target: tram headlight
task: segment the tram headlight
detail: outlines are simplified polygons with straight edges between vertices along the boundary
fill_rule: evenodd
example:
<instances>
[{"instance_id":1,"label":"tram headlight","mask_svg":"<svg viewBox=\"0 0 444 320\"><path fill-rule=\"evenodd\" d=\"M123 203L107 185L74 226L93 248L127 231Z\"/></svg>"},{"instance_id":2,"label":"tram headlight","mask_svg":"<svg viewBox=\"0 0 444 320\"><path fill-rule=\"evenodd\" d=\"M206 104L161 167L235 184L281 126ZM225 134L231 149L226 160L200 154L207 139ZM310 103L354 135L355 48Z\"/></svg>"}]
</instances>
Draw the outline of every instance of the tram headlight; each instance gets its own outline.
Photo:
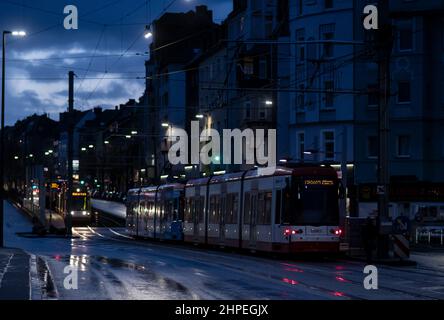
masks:
<instances>
[{"instance_id":1,"label":"tram headlight","mask_svg":"<svg viewBox=\"0 0 444 320\"><path fill-rule=\"evenodd\" d=\"M82 215L85 216L88 214L86 211L82 211Z\"/></svg>"},{"instance_id":2,"label":"tram headlight","mask_svg":"<svg viewBox=\"0 0 444 320\"><path fill-rule=\"evenodd\" d=\"M74 216L75 214L75 212L73 211L71 211L71 216Z\"/></svg>"}]
</instances>

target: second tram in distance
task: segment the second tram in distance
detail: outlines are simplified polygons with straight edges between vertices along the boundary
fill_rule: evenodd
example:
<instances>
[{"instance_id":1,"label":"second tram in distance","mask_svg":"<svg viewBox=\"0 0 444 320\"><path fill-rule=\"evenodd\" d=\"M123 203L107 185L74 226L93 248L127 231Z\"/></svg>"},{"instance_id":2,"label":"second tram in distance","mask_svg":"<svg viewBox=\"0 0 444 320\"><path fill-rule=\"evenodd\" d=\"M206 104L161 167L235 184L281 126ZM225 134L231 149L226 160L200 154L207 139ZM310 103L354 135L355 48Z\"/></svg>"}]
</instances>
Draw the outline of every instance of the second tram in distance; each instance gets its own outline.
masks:
<instances>
[{"instance_id":1,"label":"second tram in distance","mask_svg":"<svg viewBox=\"0 0 444 320\"><path fill-rule=\"evenodd\" d=\"M193 180L189 181L185 184L169 184L153 187L129 190L127 201L127 230L132 236L152 239L184 241L188 243L245 249L255 251L288 253L293 252L339 252L339 245L342 231L339 227L339 182L336 171L328 166L313 166L279 167L272 172L260 169Z\"/></svg>"}]
</instances>

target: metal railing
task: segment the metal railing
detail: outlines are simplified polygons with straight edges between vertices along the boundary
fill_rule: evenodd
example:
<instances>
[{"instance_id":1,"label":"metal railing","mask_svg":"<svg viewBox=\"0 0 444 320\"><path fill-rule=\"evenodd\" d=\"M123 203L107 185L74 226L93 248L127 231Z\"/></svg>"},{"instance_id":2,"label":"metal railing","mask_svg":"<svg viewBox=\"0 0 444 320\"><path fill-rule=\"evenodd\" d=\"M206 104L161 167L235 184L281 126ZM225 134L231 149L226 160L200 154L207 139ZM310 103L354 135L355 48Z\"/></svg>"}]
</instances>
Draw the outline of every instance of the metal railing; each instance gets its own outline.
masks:
<instances>
[{"instance_id":1,"label":"metal railing","mask_svg":"<svg viewBox=\"0 0 444 320\"><path fill-rule=\"evenodd\" d=\"M444 226L428 226L424 227L417 227L415 233L415 244L423 244L425 243L429 245L437 245L444 246Z\"/></svg>"}]
</instances>

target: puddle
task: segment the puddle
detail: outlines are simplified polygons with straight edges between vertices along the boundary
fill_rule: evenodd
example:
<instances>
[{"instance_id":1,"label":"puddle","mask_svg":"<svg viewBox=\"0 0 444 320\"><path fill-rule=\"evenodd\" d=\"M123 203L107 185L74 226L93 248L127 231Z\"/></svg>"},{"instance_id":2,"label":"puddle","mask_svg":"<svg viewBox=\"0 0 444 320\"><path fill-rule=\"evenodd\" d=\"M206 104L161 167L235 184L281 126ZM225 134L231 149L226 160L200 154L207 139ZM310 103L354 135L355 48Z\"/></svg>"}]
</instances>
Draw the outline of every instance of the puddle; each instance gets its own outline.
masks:
<instances>
[{"instance_id":1,"label":"puddle","mask_svg":"<svg viewBox=\"0 0 444 320\"><path fill-rule=\"evenodd\" d=\"M37 275L39 281L40 281L42 293L42 298L45 299L57 299L57 292L50 272L46 263L41 257L37 257L36 261Z\"/></svg>"}]
</instances>

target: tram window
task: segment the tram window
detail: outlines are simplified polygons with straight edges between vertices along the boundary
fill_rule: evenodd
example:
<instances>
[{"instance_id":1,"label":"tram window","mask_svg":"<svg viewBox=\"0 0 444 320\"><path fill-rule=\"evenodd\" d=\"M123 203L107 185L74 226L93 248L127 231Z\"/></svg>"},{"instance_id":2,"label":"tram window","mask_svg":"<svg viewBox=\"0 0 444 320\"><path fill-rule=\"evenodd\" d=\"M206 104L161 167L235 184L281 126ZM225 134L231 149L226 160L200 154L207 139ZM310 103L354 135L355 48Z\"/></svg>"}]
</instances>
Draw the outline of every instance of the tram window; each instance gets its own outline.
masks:
<instances>
[{"instance_id":1,"label":"tram window","mask_svg":"<svg viewBox=\"0 0 444 320\"><path fill-rule=\"evenodd\" d=\"M219 218L221 222L222 218L224 220L226 220L227 204L227 196L224 196L220 198L219 213Z\"/></svg>"},{"instance_id":2,"label":"tram window","mask_svg":"<svg viewBox=\"0 0 444 320\"><path fill-rule=\"evenodd\" d=\"M140 205L139 210L141 211L139 211L141 216L144 216L145 214L145 203L143 200L141 203L140 201Z\"/></svg>"},{"instance_id":3,"label":"tram window","mask_svg":"<svg viewBox=\"0 0 444 320\"><path fill-rule=\"evenodd\" d=\"M270 192L263 192L258 195L258 199L257 218L257 224L262 225L269 225L271 222L271 211L272 193Z\"/></svg>"},{"instance_id":4,"label":"tram window","mask_svg":"<svg viewBox=\"0 0 444 320\"><path fill-rule=\"evenodd\" d=\"M163 214L164 206L163 202L160 202L157 209L157 215L159 220L162 220Z\"/></svg>"},{"instance_id":5,"label":"tram window","mask_svg":"<svg viewBox=\"0 0 444 320\"><path fill-rule=\"evenodd\" d=\"M245 193L245 197L244 212L244 224L250 224L251 222L251 194L249 193Z\"/></svg>"},{"instance_id":6,"label":"tram window","mask_svg":"<svg viewBox=\"0 0 444 320\"><path fill-rule=\"evenodd\" d=\"M199 216L199 223L204 223L204 219L205 203L205 197L200 197L200 201Z\"/></svg>"},{"instance_id":7,"label":"tram window","mask_svg":"<svg viewBox=\"0 0 444 320\"><path fill-rule=\"evenodd\" d=\"M256 222L258 225L262 225L264 224L265 204L265 194L261 192L261 193L258 194L257 207L257 217Z\"/></svg>"},{"instance_id":8,"label":"tram window","mask_svg":"<svg viewBox=\"0 0 444 320\"><path fill-rule=\"evenodd\" d=\"M229 200L228 201L229 204L227 212L227 219L226 223L231 224L237 224L239 205L239 197L236 193L232 193L227 196Z\"/></svg>"},{"instance_id":9,"label":"tram window","mask_svg":"<svg viewBox=\"0 0 444 320\"><path fill-rule=\"evenodd\" d=\"M219 222L219 214L220 200L220 196L211 196L210 201L210 212L209 223L214 224L218 224Z\"/></svg>"},{"instance_id":10,"label":"tram window","mask_svg":"<svg viewBox=\"0 0 444 320\"><path fill-rule=\"evenodd\" d=\"M194 210L193 221L196 221L198 219L200 212L200 197L196 197L194 200Z\"/></svg>"},{"instance_id":11,"label":"tram window","mask_svg":"<svg viewBox=\"0 0 444 320\"><path fill-rule=\"evenodd\" d=\"M150 204L149 211L149 215L152 220L154 216L155 206L155 205L153 201L151 201Z\"/></svg>"},{"instance_id":12,"label":"tram window","mask_svg":"<svg viewBox=\"0 0 444 320\"><path fill-rule=\"evenodd\" d=\"M193 216L194 200L195 199L189 199L188 217L187 221L190 222L192 222Z\"/></svg>"},{"instance_id":13,"label":"tram window","mask_svg":"<svg viewBox=\"0 0 444 320\"><path fill-rule=\"evenodd\" d=\"M236 224L238 219L238 195L236 194L230 194L228 195L227 196L227 201L226 220L226 224Z\"/></svg>"},{"instance_id":14,"label":"tram window","mask_svg":"<svg viewBox=\"0 0 444 320\"><path fill-rule=\"evenodd\" d=\"M276 193L276 199L275 216L275 224L281 224L281 203L282 191L280 190L279 189Z\"/></svg>"},{"instance_id":15,"label":"tram window","mask_svg":"<svg viewBox=\"0 0 444 320\"><path fill-rule=\"evenodd\" d=\"M268 192L265 194L264 213L264 224L267 225L271 224L271 217L272 199L272 192Z\"/></svg>"}]
</instances>

